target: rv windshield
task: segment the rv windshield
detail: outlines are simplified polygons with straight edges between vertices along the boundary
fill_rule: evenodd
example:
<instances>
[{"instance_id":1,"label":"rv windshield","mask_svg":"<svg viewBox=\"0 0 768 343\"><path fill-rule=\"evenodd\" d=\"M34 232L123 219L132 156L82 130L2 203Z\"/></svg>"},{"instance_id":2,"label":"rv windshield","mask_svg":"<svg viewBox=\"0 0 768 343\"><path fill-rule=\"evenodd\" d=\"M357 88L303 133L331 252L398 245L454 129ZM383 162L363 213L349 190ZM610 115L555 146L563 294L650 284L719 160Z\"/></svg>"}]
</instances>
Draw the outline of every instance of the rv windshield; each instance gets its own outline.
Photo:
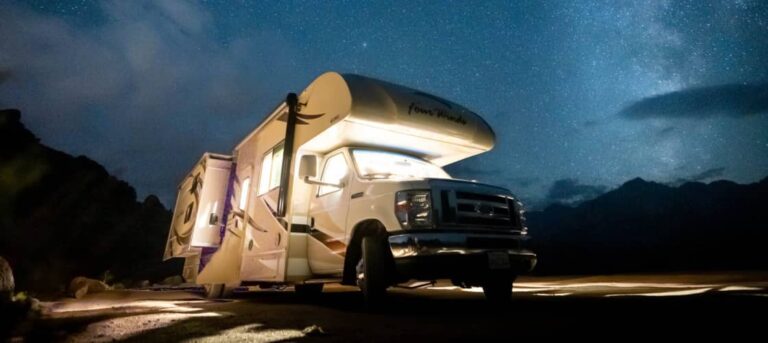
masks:
<instances>
[{"instance_id":1,"label":"rv windshield","mask_svg":"<svg viewBox=\"0 0 768 343\"><path fill-rule=\"evenodd\" d=\"M445 178L451 178L444 170L437 166L426 161L407 155L397 153L382 151L358 149L354 149L352 152L359 176L365 178L380 179Z\"/></svg>"}]
</instances>

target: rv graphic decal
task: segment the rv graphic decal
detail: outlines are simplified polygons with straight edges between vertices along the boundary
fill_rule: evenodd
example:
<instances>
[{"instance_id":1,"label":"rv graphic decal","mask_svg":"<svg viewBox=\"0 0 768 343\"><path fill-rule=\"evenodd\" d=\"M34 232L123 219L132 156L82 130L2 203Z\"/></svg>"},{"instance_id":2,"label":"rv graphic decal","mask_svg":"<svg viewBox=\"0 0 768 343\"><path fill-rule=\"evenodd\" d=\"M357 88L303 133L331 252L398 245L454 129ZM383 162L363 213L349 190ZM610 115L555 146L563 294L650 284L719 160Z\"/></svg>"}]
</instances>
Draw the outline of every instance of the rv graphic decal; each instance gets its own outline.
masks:
<instances>
[{"instance_id":1,"label":"rv graphic decal","mask_svg":"<svg viewBox=\"0 0 768 343\"><path fill-rule=\"evenodd\" d=\"M179 246L182 246L188 244L193 232L193 227L195 222L191 217L196 211L199 202L200 194L202 187L202 178L200 173L197 173L193 178L192 184L188 192L193 195L193 200L186 206L183 223L189 225L179 225L174 228L173 233L173 238Z\"/></svg>"},{"instance_id":2,"label":"rv graphic decal","mask_svg":"<svg viewBox=\"0 0 768 343\"><path fill-rule=\"evenodd\" d=\"M408 114L413 115L414 113L447 120L462 125L466 125L467 123L466 119L460 114L453 113L453 107L450 102L437 96L422 92L417 91L412 94L429 99L442 105L447 108L447 110L442 108L436 107L429 108L415 102L411 102L408 108Z\"/></svg>"},{"instance_id":3,"label":"rv graphic decal","mask_svg":"<svg viewBox=\"0 0 768 343\"><path fill-rule=\"evenodd\" d=\"M347 245L343 242L321 231L317 230L310 230L310 236L318 241L330 249L334 253L339 255L343 257L346 253Z\"/></svg>"},{"instance_id":4,"label":"rv graphic decal","mask_svg":"<svg viewBox=\"0 0 768 343\"><path fill-rule=\"evenodd\" d=\"M299 125L308 125L309 123L304 120L309 120L309 121L320 118L321 117L325 115L325 113L315 114L306 114L298 113L297 111L296 116L297 114L296 123ZM278 120L283 122L287 122L288 111L284 113L278 119Z\"/></svg>"},{"instance_id":5,"label":"rv graphic decal","mask_svg":"<svg viewBox=\"0 0 768 343\"><path fill-rule=\"evenodd\" d=\"M420 105L415 102L411 102L408 109L408 114L411 115L416 114L425 115L436 118L440 119L444 119L461 125L466 125L467 122L460 113L457 115L449 112L444 109L435 107L430 108Z\"/></svg>"}]
</instances>

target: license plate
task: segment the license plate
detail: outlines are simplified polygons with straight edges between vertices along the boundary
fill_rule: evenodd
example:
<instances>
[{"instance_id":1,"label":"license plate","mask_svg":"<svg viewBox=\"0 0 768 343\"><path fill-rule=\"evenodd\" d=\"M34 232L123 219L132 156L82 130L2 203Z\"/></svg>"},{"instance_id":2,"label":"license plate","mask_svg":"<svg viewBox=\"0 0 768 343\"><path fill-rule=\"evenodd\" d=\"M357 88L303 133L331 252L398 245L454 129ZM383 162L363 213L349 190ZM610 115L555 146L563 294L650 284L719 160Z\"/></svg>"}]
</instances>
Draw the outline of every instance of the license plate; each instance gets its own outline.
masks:
<instances>
[{"instance_id":1,"label":"license plate","mask_svg":"<svg viewBox=\"0 0 768 343\"><path fill-rule=\"evenodd\" d=\"M509 269L510 267L509 255L505 252L489 252L488 255L488 265L489 269Z\"/></svg>"}]
</instances>

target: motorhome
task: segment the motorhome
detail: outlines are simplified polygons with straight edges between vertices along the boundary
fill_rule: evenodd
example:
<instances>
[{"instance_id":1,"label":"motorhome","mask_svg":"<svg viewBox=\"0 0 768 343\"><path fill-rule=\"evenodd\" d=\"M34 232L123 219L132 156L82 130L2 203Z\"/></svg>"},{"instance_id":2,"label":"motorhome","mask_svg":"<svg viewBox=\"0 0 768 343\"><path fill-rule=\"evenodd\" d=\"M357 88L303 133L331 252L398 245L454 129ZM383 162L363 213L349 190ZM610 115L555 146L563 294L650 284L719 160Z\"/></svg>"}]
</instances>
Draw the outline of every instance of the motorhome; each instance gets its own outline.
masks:
<instances>
[{"instance_id":1,"label":"motorhome","mask_svg":"<svg viewBox=\"0 0 768 343\"><path fill-rule=\"evenodd\" d=\"M461 287L481 286L488 299L509 300L515 276L533 270L538 257L526 248L527 234L522 204L507 188L452 178L442 167L491 150L496 142L493 130L479 115L456 103L428 93L363 76L328 72L316 78L301 94L291 94L227 155L205 153L180 185L164 258L185 258L183 277L189 282L204 285L209 296L222 296L236 287L290 285L303 294L320 293L325 282L359 286L367 302L381 301L389 287L416 281L449 280Z\"/></svg>"}]
</instances>

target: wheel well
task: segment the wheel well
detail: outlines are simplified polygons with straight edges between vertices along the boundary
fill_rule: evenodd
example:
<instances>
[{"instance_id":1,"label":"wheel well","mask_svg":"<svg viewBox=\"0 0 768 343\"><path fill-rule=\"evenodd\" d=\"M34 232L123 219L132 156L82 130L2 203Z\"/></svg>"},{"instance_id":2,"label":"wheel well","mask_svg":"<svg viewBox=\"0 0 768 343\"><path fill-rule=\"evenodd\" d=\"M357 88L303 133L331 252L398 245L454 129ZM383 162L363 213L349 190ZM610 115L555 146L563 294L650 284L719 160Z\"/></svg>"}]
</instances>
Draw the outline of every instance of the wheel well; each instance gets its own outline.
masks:
<instances>
[{"instance_id":1,"label":"wheel well","mask_svg":"<svg viewBox=\"0 0 768 343\"><path fill-rule=\"evenodd\" d=\"M343 275L342 284L353 285L356 283L355 270L357 264L362 255L361 244L364 237L373 236L386 236L387 232L385 227L380 221L373 219L369 219L359 223L353 228L353 232L346 250Z\"/></svg>"}]
</instances>

